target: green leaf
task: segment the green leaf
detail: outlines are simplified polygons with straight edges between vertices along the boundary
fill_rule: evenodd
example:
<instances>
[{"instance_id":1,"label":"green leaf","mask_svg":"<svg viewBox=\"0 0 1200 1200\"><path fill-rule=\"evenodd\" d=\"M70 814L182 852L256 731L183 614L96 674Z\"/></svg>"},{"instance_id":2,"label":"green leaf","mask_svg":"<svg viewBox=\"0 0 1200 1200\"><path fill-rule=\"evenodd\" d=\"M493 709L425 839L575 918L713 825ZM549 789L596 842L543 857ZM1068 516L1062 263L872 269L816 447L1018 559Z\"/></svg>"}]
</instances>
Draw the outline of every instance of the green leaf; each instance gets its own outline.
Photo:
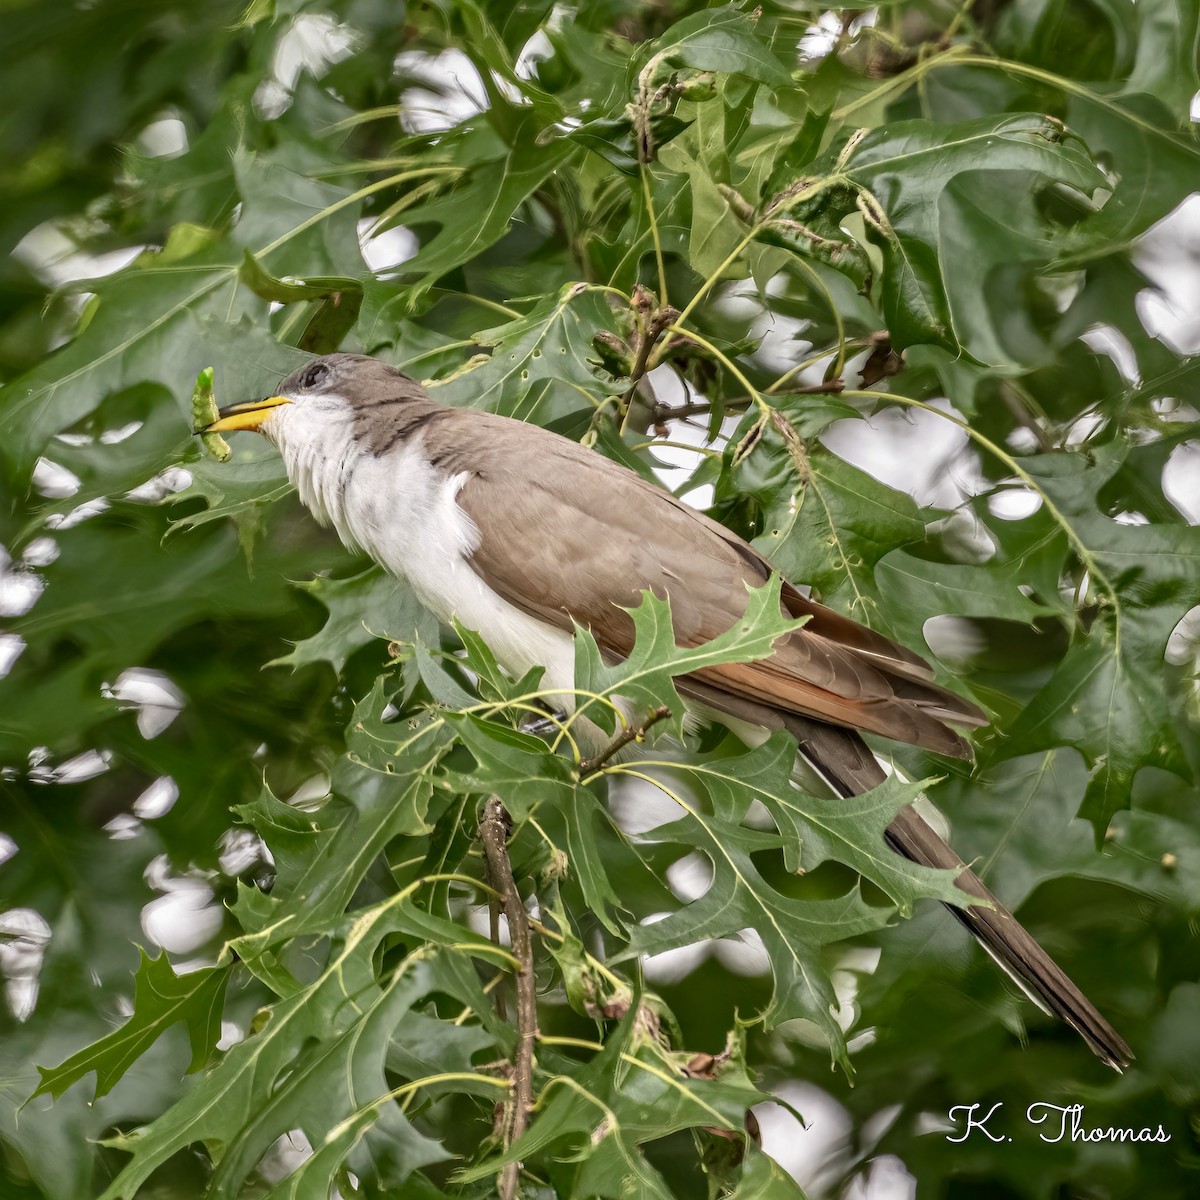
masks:
<instances>
[{"instance_id":1,"label":"green leaf","mask_svg":"<svg viewBox=\"0 0 1200 1200\"><path fill-rule=\"evenodd\" d=\"M327 662L340 673L350 655L374 641L381 639L403 641L411 640L415 631L428 623L422 606L416 601L408 584L378 567L371 568L341 580L320 576L297 586L323 604L328 611L326 622L317 633L298 642L288 654L274 660L271 665L291 665L294 669L315 662Z\"/></svg>"},{"instance_id":2,"label":"green leaf","mask_svg":"<svg viewBox=\"0 0 1200 1200\"><path fill-rule=\"evenodd\" d=\"M459 36L484 79L492 72L520 94L521 99L531 106L541 125L552 124L563 117L563 108L556 98L542 88L532 79L516 70L512 54L501 32L487 16L486 7L469 0L432 0L431 6L439 11L454 36ZM489 86L490 99L494 105L508 104L507 98ZM512 14L504 11L501 16L511 21Z\"/></svg>"},{"instance_id":3,"label":"green leaf","mask_svg":"<svg viewBox=\"0 0 1200 1200\"><path fill-rule=\"evenodd\" d=\"M604 395L617 394L623 390L618 382L595 371L590 364L593 337L598 330L611 327L612 316L600 294L578 283L564 285L557 294L538 303L526 314L501 325L476 333L473 341L491 352L487 359L431 384L432 395L442 403L479 408L542 424L583 411L589 413Z\"/></svg>"},{"instance_id":4,"label":"green leaf","mask_svg":"<svg viewBox=\"0 0 1200 1200\"><path fill-rule=\"evenodd\" d=\"M655 57L663 56L670 62L681 62L695 69L741 75L772 86L782 86L791 82L791 76L758 32L756 19L733 5L691 14L673 25L655 45Z\"/></svg>"},{"instance_id":5,"label":"green leaf","mask_svg":"<svg viewBox=\"0 0 1200 1200\"><path fill-rule=\"evenodd\" d=\"M465 1183L493 1175L504 1162L532 1157L562 1164L555 1169L557 1194L619 1197L635 1186L637 1195L671 1200L673 1195L662 1176L641 1152L642 1145L672 1132L708 1126L741 1138L746 1109L763 1098L736 1057L723 1064L713 1079L689 1078L682 1057L667 1053L659 1041L640 1027L656 1028L653 1014L635 1006L598 1054L585 1064L555 1054L551 1075L541 1090L537 1115L527 1132L504 1154L460 1174ZM580 1145L589 1147L586 1156L578 1153Z\"/></svg>"},{"instance_id":6,"label":"green leaf","mask_svg":"<svg viewBox=\"0 0 1200 1200\"><path fill-rule=\"evenodd\" d=\"M312 983L270 1007L264 1027L237 1045L168 1113L135 1132L111 1138L109 1144L133 1155L103 1194L103 1200L131 1199L156 1167L184 1147L199 1140L222 1143L224 1149L207 1194L214 1200L236 1197L249 1171L277 1137L299 1126L317 1146L346 1119L361 1113L357 1133L377 1132L368 1161L375 1176L394 1185L420 1166L446 1158L446 1150L410 1125L381 1069L387 1038L416 1003L434 989L457 995L461 987L439 952L420 953L404 961L385 984L376 979L371 957L385 935L405 928L413 917L406 892L363 913L346 931L343 940ZM480 1092L495 1095L481 1076Z\"/></svg>"},{"instance_id":7,"label":"green leaf","mask_svg":"<svg viewBox=\"0 0 1200 1200\"><path fill-rule=\"evenodd\" d=\"M1068 122L1086 141L1092 153L1114 163L1122 178L1133 181L1130 186L1118 187L1109 203L1089 223L1095 243L1087 248L1094 253L1125 244L1171 212L1175 206L1172 199L1183 181L1194 177L1200 162L1200 149L1188 137L1175 133L1177 122L1166 119L1159 103L1141 104L1132 96L1123 107L1100 95L1088 92L1070 97L1065 111Z\"/></svg>"},{"instance_id":8,"label":"green leaf","mask_svg":"<svg viewBox=\"0 0 1200 1200\"><path fill-rule=\"evenodd\" d=\"M240 958L268 984L292 990L272 948L306 933L320 933L340 919L360 883L387 846L396 836L421 834L429 829L426 818L433 787L432 770L445 752L449 733L438 721L419 724L415 730L402 722L390 727L381 717L387 701L381 676L370 695L357 705L347 739L350 755L340 762L333 779L333 790L349 803L329 835L321 840L293 885L251 905L243 896L233 910L248 930L231 944Z\"/></svg>"},{"instance_id":9,"label":"green leaf","mask_svg":"<svg viewBox=\"0 0 1200 1200\"><path fill-rule=\"evenodd\" d=\"M295 274L306 275L360 262L351 196L342 190L309 180L266 157L242 153L235 157L236 176L244 205L234 244L223 244L181 261L158 262L158 255L142 255L133 265L96 285L99 309L83 331L63 349L14 383L7 410L15 436L4 439L3 456L23 478L50 437L91 413L106 395L152 379L180 398L181 410L199 371L215 363L221 380L243 377L250 391L257 380L277 382L276 372L263 362L250 362L237 371L224 368L219 341L237 317L262 318L265 307L261 301L245 302L237 286L245 249L268 259L286 248ZM199 316L222 317L220 328L196 323ZM286 352L275 351L271 358L286 361Z\"/></svg>"},{"instance_id":10,"label":"green leaf","mask_svg":"<svg viewBox=\"0 0 1200 1200\"><path fill-rule=\"evenodd\" d=\"M544 803L562 804L576 783L578 772L569 760L551 752L540 738L469 714L451 714L445 719L476 760L477 772L452 776L453 785L459 790L480 793L495 791L506 799L506 806L517 821L523 820L531 810Z\"/></svg>"},{"instance_id":11,"label":"green leaf","mask_svg":"<svg viewBox=\"0 0 1200 1200\"><path fill-rule=\"evenodd\" d=\"M1196 5L1175 3L1170 0L1150 0L1136 6L1133 13L1138 26L1135 34L1136 60L1121 90L1127 94L1142 92L1155 97L1173 114L1184 114L1200 87L1200 70L1196 51L1200 43L1200 10Z\"/></svg>"},{"instance_id":12,"label":"green leaf","mask_svg":"<svg viewBox=\"0 0 1200 1200\"><path fill-rule=\"evenodd\" d=\"M930 618L951 616L1005 620L1031 625L1040 618L1054 614L1058 609L1027 596L1020 585L1029 586L1031 577L1029 563L1020 559L971 566L918 559L904 550L894 550L876 563L874 577L879 593L886 596L892 620L888 632L898 637L904 645L922 648L922 653L934 654L925 639L925 625Z\"/></svg>"},{"instance_id":13,"label":"green leaf","mask_svg":"<svg viewBox=\"0 0 1200 1200\"><path fill-rule=\"evenodd\" d=\"M597 153L606 161L625 174L637 175L641 167L638 149L639 136L632 117L623 115L618 117L602 117L583 122L571 128L566 135L567 139ZM670 114L654 113L647 120L652 145L657 149L668 144L687 128L690 123Z\"/></svg>"},{"instance_id":14,"label":"green leaf","mask_svg":"<svg viewBox=\"0 0 1200 1200\"><path fill-rule=\"evenodd\" d=\"M774 1160L751 1144L746 1150L745 1159L737 1186L728 1193L729 1200L757 1200L767 1196L781 1200L805 1200L805 1194L796 1181Z\"/></svg>"},{"instance_id":15,"label":"green leaf","mask_svg":"<svg viewBox=\"0 0 1200 1200\"><path fill-rule=\"evenodd\" d=\"M229 463L214 463L205 458L189 464L190 485L171 499L181 504L195 500L203 501L204 506L174 519L171 526L172 533L193 530L209 523L226 519L232 520L248 562L252 562L255 545L265 528L267 510L292 492L281 459L273 448L239 438Z\"/></svg>"},{"instance_id":16,"label":"green leaf","mask_svg":"<svg viewBox=\"0 0 1200 1200\"><path fill-rule=\"evenodd\" d=\"M324 805L311 813L279 799L265 786L252 802L234 807L233 812L259 835L270 849L275 867L275 878L272 892L277 891L280 897L291 895L313 865L322 850L322 842L337 829L342 815L331 805ZM247 889L239 899L239 905L258 894L256 889Z\"/></svg>"},{"instance_id":17,"label":"green leaf","mask_svg":"<svg viewBox=\"0 0 1200 1200\"><path fill-rule=\"evenodd\" d=\"M641 834L639 841L651 845L672 845L700 851L712 866L713 877L703 896L634 931L623 957L638 954L653 954L713 938L732 937L749 928L757 932L769 956L774 982L772 999L763 1016L769 1028L796 1017L814 1022L829 1043L831 1054L848 1072L851 1068L843 1033L834 1016L839 1003L821 954L826 946L885 926L891 910L867 905L857 885L837 898L798 900L779 891L763 877L754 857L782 847L784 839L692 810L682 819Z\"/></svg>"},{"instance_id":18,"label":"green leaf","mask_svg":"<svg viewBox=\"0 0 1200 1200\"><path fill-rule=\"evenodd\" d=\"M852 867L886 893L904 916L909 916L917 899L928 898L962 904L965 897L954 885L956 873L920 867L894 853L886 844L885 831L899 811L923 793L932 781L905 783L893 775L873 790L852 799L811 795L802 790L794 776L796 751L794 739L779 730L758 748L737 757L716 756L687 762L675 768L704 788L712 800L717 817L733 825L741 824L752 801L757 800L768 810L782 837L786 870L800 875L831 859ZM659 769L671 765L657 762Z\"/></svg>"},{"instance_id":19,"label":"green leaf","mask_svg":"<svg viewBox=\"0 0 1200 1200\"><path fill-rule=\"evenodd\" d=\"M543 147L537 143L540 131L533 119L525 119L518 125L510 145L484 129L469 130L448 143L447 150L462 147L461 157L451 157L448 161L472 163L471 169L435 200L416 204L404 211L404 223L411 228L434 224L439 229L402 268L416 290L426 289L449 271L480 254L506 233L518 207L575 149L568 143L559 140Z\"/></svg>"},{"instance_id":20,"label":"green leaf","mask_svg":"<svg viewBox=\"0 0 1200 1200\"><path fill-rule=\"evenodd\" d=\"M453 773L448 782L457 790L482 794L498 792L515 821L522 821L539 809L538 820L549 828L552 836L562 831L561 845L565 844L569 878L579 886L588 909L613 935L620 932L613 912L624 907L610 877L610 868L623 864L606 860L604 851L610 849L596 831L612 834L612 819L589 789L580 785L578 768L563 756L550 752L541 739L471 715L459 714L446 717L476 761L475 771Z\"/></svg>"},{"instance_id":21,"label":"green leaf","mask_svg":"<svg viewBox=\"0 0 1200 1200\"><path fill-rule=\"evenodd\" d=\"M683 719L682 706L673 686L673 678L719 664L749 662L769 656L776 639L804 624L783 616L780 600L781 578L774 576L759 588L748 588L748 605L744 617L728 630L700 646L676 647L669 603L646 591L639 607L629 610L636 631L633 649L625 660L609 666L589 632L576 627L575 683L580 696L596 696L582 701L576 711L609 732L614 728L613 704L618 697L633 714L647 714L662 706L672 711L671 725L679 731Z\"/></svg>"},{"instance_id":22,"label":"green leaf","mask_svg":"<svg viewBox=\"0 0 1200 1200\"><path fill-rule=\"evenodd\" d=\"M265 300L282 304L287 304L317 299L324 299L334 294L348 292L361 294L363 289L361 281L346 277L333 277L290 280L281 279L271 274L248 248L244 253L239 273L241 281L256 295Z\"/></svg>"},{"instance_id":23,"label":"green leaf","mask_svg":"<svg viewBox=\"0 0 1200 1200\"><path fill-rule=\"evenodd\" d=\"M158 272L148 266L128 268L99 287L100 305L85 331L56 354L13 383L7 410L14 438L5 440L4 455L13 471L27 473L51 436L91 413L106 396L152 379L181 399L181 433L185 430L182 405L198 372L216 357L201 345L193 315L217 306L234 307L232 267L211 252L190 260L187 269L171 265ZM130 328L129 312L146 313L147 322Z\"/></svg>"},{"instance_id":24,"label":"green leaf","mask_svg":"<svg viewBox=\"0 0 1200 1200\"><path fill-rule=\"evenodd\" d=\"M192 1055L188 1070L195 1073L208 1063L221 1032L221 1017L231 968L226 963L176 976L163 950L153 959L140 949L140 963L136 976L132 1015L120 1028L52 1068L39 1067L41 1079L35 1096L46 1092L56 1097L92 1071L96 1073L95 1097L104 1096L165 1031L180 1020L186 1024Z\"/></svg>"},{"instance_id":25,"label":"green leaf","mask_svg":"<svg viewBox=\"0 0 1200 1200\"><path fill-rule=\"evenodd\" d=\"M1080 139L1046 116L1017 114L985 118L948 126L922 121L899 122L869 133L853 146L844 165L813 198L782 210L809 224L816 216L830 216L837 222L861 206L869 238L881 248L884 259L881 305L892 341L898 348L925 342L968 353L980 361L1004 364L1012 361L1001 332L1008 308L991 300L989 292L1001 268L1019 268L1026 278L1054 258L1052 232L1034 204L1034 193L1052 184L1067 185L1088 197L1109 184ZM836 169L832 154L811 168L814 174ZM1003 220L996 220L996 186L1004 187ZM853 189L833 185L844 178Z\"/></svg>"},{"instance_id":26,"label":"green leaf","mask_svg":"<svg viewBox=\"0 0 1200 1200\"><path fill-rule=\"evenodd\" d=\"M789 580L810 584L823 601L845 609L856 619L878 628L874 567L881 558L898 547L925 540L925 525L912 498L887 486L818 445L806 450L792 437L783 437L775 424L765 426L750 452L733 464L729 479L734 488L757 499L763 510L757 526L763 531L751 543ZM823 406L822 419L831 419L839 413Z\"/></svg>"},{"instance_id":27,"label":"green leaf","mask_svg":"<svg viewBox=\"0 0 1200 1200\"><path fill-rule=\"evenodd\" d=\"M455 619L453 628L463 644L465 659L476 678L476 686L482 699L507 706L518 724L529 713L527 708L515 708L516 702L528 705L528 698L536 689L544 672L542 667L533 668L519 679L512 679L503 671L489 647L475 631L467 629Z\"/></svg>"},{"instance_id":28,"label":"green leaf","mask_svg":"<svg viewBox=\"0 0 1200 1200\"><path fill-rule=\"evenodd\" d=\"M1076 810L1090 780L1079 753L1060 748L992 764L967 780L951 779L939 790L939 800L954 821L957 848L1009 907L1016 909L1040 886L1050 880L1076 877L1116 884L1151 897L1176 896L1181 903L1196 893L1197 833L1185 818L1167 813L1136 810L1117 814L1099 852L1087 823L1076 819Z\"/></svg>"},{"instance_id":29,"label":"green leaf","mask_svg":"<svg viewBox=\"0 0 1200 1200\"><path fill-rule=\"evenodd\" d=\"M126 504L114 519L105 514L61 533L58 542L67 551L45 569L46 592L30 612L12 623L12 629L31 646L0 684L0 704L6 715L0 734L11 762L14 745L84 748L79 744L92 724L115 715L113 702L102 695L100 683L116 679L124 668L146 661L164 641L176 637L213 613L245 623L277 620L295 607L278 577L278 569L309 570L312 560L296 550L281 559L263 551L274 572L251 581L233 537L211 532L184 547L178 538L162 545L165 523L156 511ZM61 659L53 651L67 638L78 651ZM214 633L208 631L206 653L212 653ZM27 764L28 750L16 753L17 760ZM112 565L123 563L122 572L112 574ZM216 637L229 636L226 627Z\"/></svg>"},{"instance_id":30,"label":"green leaf","mask_svg":"<svg viewBox=\"0 0 1200 1200\"><path fill-rule=\"evenodd\" d=\"M1099 612L1087 635L1075 638L1047 685L1029 703L1008 734L1026 752L1070 744L1081 752L1092 773L1080 813L1093 823L1099 840L1114 813L1127 806L1134 777L1144 766L1156 766L1189 780L1192 773L1172 724L1163 683L1163 656L1169 635L1194 602L1200 588L1200 530L1181 526L1120 524L1095 509L1095 492L1120 466L1125 448L1116 444L1097 451L1093 464L1080 455L1039 456L1026 464L1035 484L1062 517L1075 551L1089 573Z\"/></svg>"},{"instance_id":31,"label":"green leaf","mask_svg":"<svg viewBox=\"0 0 1200 1200\"><path fill-rule=\"evenodd\" d=\"M360 280L347 277L312 277L300 280L284 280L271 275L250 251L246 250L240 273L241 281L259 297L272 303L284 305L317 301L297 341L298 348L314 354L330 353L338 348L357 320L363 303L364 287Z\"/></svg>"}]
</instances>

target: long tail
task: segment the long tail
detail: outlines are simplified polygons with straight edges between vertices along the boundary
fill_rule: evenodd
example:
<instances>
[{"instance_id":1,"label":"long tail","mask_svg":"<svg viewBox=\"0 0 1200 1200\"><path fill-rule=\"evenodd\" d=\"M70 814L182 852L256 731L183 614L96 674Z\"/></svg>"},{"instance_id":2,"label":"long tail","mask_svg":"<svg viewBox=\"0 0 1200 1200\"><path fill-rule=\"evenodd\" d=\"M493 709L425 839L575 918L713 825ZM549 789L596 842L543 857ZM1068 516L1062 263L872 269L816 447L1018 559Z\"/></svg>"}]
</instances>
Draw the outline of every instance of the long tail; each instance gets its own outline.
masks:
<instances>
[{"instance_id":1,"label":"long tail","mask_svg":"<svg viewBox=\"0 0 1200 1200\"><path fill-rule=\"evenodd\" d=\"M888 843L901 854L922 866L958 870L957 886L969 895L991 905L945 906L1033 998L1076 1030L1100 1060L1119 1071L1134 1059L1129 1046L1029 933L910 805L900 812L887 830ZM786 722L806 759L845 797L857 796L884 781L886 775L861 737L848 730L789 715Z\"/></svg>"}]
</instances>

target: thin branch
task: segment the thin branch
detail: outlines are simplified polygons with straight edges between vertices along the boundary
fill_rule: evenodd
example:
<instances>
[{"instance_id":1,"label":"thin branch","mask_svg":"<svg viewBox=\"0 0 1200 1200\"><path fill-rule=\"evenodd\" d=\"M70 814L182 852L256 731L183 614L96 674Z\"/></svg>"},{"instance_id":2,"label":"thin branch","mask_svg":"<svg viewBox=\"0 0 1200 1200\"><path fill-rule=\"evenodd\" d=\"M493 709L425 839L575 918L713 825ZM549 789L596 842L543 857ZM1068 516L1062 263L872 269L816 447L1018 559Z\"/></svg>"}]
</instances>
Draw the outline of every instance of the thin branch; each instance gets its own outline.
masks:
<instances>
[{"instance_id":1,"label":"thin branch","mask_svg":"<svg viewBox=\"0 0 1200 1200\"><path fill-rule=\"evenodd\" d=\"M840 377L835 377L817 383L796 388L790 388L779 391L768 389L766 395L804 395L837 394L845 390L844 380Z\"/></svg>"},{"instance_id":2,"label":"thin branch","mask_svg":"<svg viewBox=\"0 0 1200 1200\"><path fill-rule=\"evenodd\" d=\"M754 387L746 375L729 356L721 351L709 340L695 332L681 328L674 323L668 330L681 339L681 343L690 341L705 351L725 368L745 389L750 398L765 412L768 407L763 399L762 392Z\"/></svg>"},{"instance_id":3,"label":"thin branch","mask_svg":"<svg viewBox=\"0 0 1200 1200\"><path fill-rule=\"evenodd\" d=\"M659 706L651 711L641 725L628 727L616 735L609 744L598 754L579 763L579 771L581 776L589 775L598 769L630 743L644 740L647 732L652 726L670 717L672 712L667 706Z\"/></svg>"},{"instance_id":4,"label":"thin branch","mask_svg":"<svg viewBox=\"0 0 1200 1200\"><path fill-rule=\"evenodd\" d=\"M709 413L715 406L713 402L705 401L672 406L660 403L655 406L652 413L652 425L670 420ZM845 382L838 378L780 392L768 390L764 395L807 395L838 394L845 390ZM742 408L756 401L754 396L735 396L723 400L723 408L727 410Z\"/></svg>"},{"instance_id":5,"label":"thin branch","mask_svg":"<svg viewBox=\"0 0 1200 1200\"><path fill-rule=\"evenodd\" d=\"M765 394L775 394L792 390L785 386L800 373L816 365L825 359L832 359L836 356L837 348L824 347L811 353L808 357L794 364L765 389ZM879 332L863 337L846 339L839 344L847 356L864 348L878 346Z\"/></svg>"},{"instance_id":6,"label":"thin branch","mask_svg":"<svg viewBox=\"0 0 1200 1200\"><path fill-rule=\"evenodd\" d=\"M501 1128L503 1145L507 1150L523 1133L528 1125L533 1102L533 1052L538 1030L530 925L523 902L514 880L507 844L512 822L499 796L492 794L485 802L479 828L491 883L500 893L507 919L512 953L521 965L515 976L517 1041L512 1067L512 1088L503 1110ZM517 1200L519 1193L520 1162L511 1162L502 1169L497 1186L499 1200Z\"/></svg>"},{"instance_id":7,"label":"thin branch","mask_svg":"<svg viewBox=\"0 0 1200 1200\"><path fill-rule=\"evenodd\" d=\"M1000 392L1006 407L1017 423L1033 436L1041 453L1053 453L1057 448L1042 427L1027 409L1023 401L1025 397L1014 387L1001 383Z\"/></svg>"},{"instance_id":8,"label":"thin branch","mask_svg":"<svg viewBox=\"0 0 1200 1200\"><path fill-rule=\"evenodd\" d=\"M488 899L489 931L489 939L495 945L500 946L500 915L503 898L497 895L490 895ZM497 986L494 997L494 1004L497 1015L503 1021L507 1021L507 1009L503 988ZM502 979L503 971L497 973L496 980ZM489 860L489 875L491 874Z\"/></svg>"}]
</instances>

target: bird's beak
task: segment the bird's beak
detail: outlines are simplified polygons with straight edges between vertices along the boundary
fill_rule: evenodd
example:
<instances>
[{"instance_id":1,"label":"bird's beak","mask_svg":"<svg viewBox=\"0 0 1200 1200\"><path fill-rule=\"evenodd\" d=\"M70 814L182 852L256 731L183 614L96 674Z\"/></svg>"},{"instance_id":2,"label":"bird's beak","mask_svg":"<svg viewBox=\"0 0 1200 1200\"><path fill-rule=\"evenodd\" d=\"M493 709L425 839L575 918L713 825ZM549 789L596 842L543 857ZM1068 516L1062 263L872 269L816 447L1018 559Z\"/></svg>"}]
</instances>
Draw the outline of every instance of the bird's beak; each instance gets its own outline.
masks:
<instances>
[{"instance_id":1,"label":"bird's beak","mask_svg":"<svg viewBox=\"0 0 1200 1200\"><path fill-rule=\"evenodd\" d=\"M220 408L218 412L218 419L197 432L202 433L216 433L245 430L257 430L275 408L290 403L289 398L282 396L273 396L264 399L236 404Z\"/></svg>"}]
</instances>

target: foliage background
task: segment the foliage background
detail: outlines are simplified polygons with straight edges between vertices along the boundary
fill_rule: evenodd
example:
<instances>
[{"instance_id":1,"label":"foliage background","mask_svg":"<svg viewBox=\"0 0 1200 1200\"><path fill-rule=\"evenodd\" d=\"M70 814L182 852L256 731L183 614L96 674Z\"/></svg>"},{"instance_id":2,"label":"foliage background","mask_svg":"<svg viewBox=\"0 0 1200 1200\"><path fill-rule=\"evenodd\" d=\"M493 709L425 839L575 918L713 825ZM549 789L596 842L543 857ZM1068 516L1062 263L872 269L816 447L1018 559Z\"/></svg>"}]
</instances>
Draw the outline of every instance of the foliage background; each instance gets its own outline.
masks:
<instances>
[{"instance_id":1,"label":"foliage background","mask_svg":"<svg viewBox=\"0 0 1200 1200\"><path fill-rule=\"evenodd\" d=\"M1200 848L1195 809L1197 540L1195 407L1196 179L1197 7L1193 0L990 0L826 11L810 5L590 4L254 0L254 4L22 3L7 3L0 164L3 558L2 717L0 1188L6 1197L265 1195L487 1194L500 1151L485 1144L512 1031L479 988L496 961L479 932L478 892L459 882L406 888L439 871L481 877L471 829L480 792L499 788L520 824L513 852L553 929L539 956L542 1030L605 1048L544 1044L527 1165L561 1195L697 1195L709 1184L740 1196L797 1194L771 1158L704 1129L736 1131L753 1103L772 1151L814 1196L906 1194L908 1172L924 1195L1164 1197L1194 1194L1200 1098ZM583 788L541 743L502 734L507 712L409 727L394 715L469 706L473 681L436 653L437 631L395 657L421 620L405 591L351 558L301 512L269 450L241 438L229 467L202 460L188 435L191 380L210 363L225 398L260 395L309 351L341 346L379 353L438 385L437 395L546 423L691 490L829 602L923 652L994 715L972 771L904 749L895 758L948 815L956 844L1133 1043L1139 1059L1120 1079L1022 1001L931 901L897 924L894 913L945 884L910 871L872 876L868 851L901 794L848 821L807 802L772 830L739 826L737 793L712 783L739 748L704 742L705 768L671 767L690 814L605 775ZM948 1144L936 1124L953 1104L1084 1103L1094 1125L1164 1125L1167 1146ZM598 332L635 340L635 283L682 311L652 381L659 401L696 407L661 436L643 411L620 434L612 418L631 381L592 345ZM711 914L734 875L726 848L750 874L720 928ZM474 648L480 695L517 695ZM817 1120L806 1138L773 1093ZM795 951L812 990L794 987L783 961ZM669 669L645 614L647 662ZM673 952L639 969L627 948Z\"/></svg>"}]
</instances>

